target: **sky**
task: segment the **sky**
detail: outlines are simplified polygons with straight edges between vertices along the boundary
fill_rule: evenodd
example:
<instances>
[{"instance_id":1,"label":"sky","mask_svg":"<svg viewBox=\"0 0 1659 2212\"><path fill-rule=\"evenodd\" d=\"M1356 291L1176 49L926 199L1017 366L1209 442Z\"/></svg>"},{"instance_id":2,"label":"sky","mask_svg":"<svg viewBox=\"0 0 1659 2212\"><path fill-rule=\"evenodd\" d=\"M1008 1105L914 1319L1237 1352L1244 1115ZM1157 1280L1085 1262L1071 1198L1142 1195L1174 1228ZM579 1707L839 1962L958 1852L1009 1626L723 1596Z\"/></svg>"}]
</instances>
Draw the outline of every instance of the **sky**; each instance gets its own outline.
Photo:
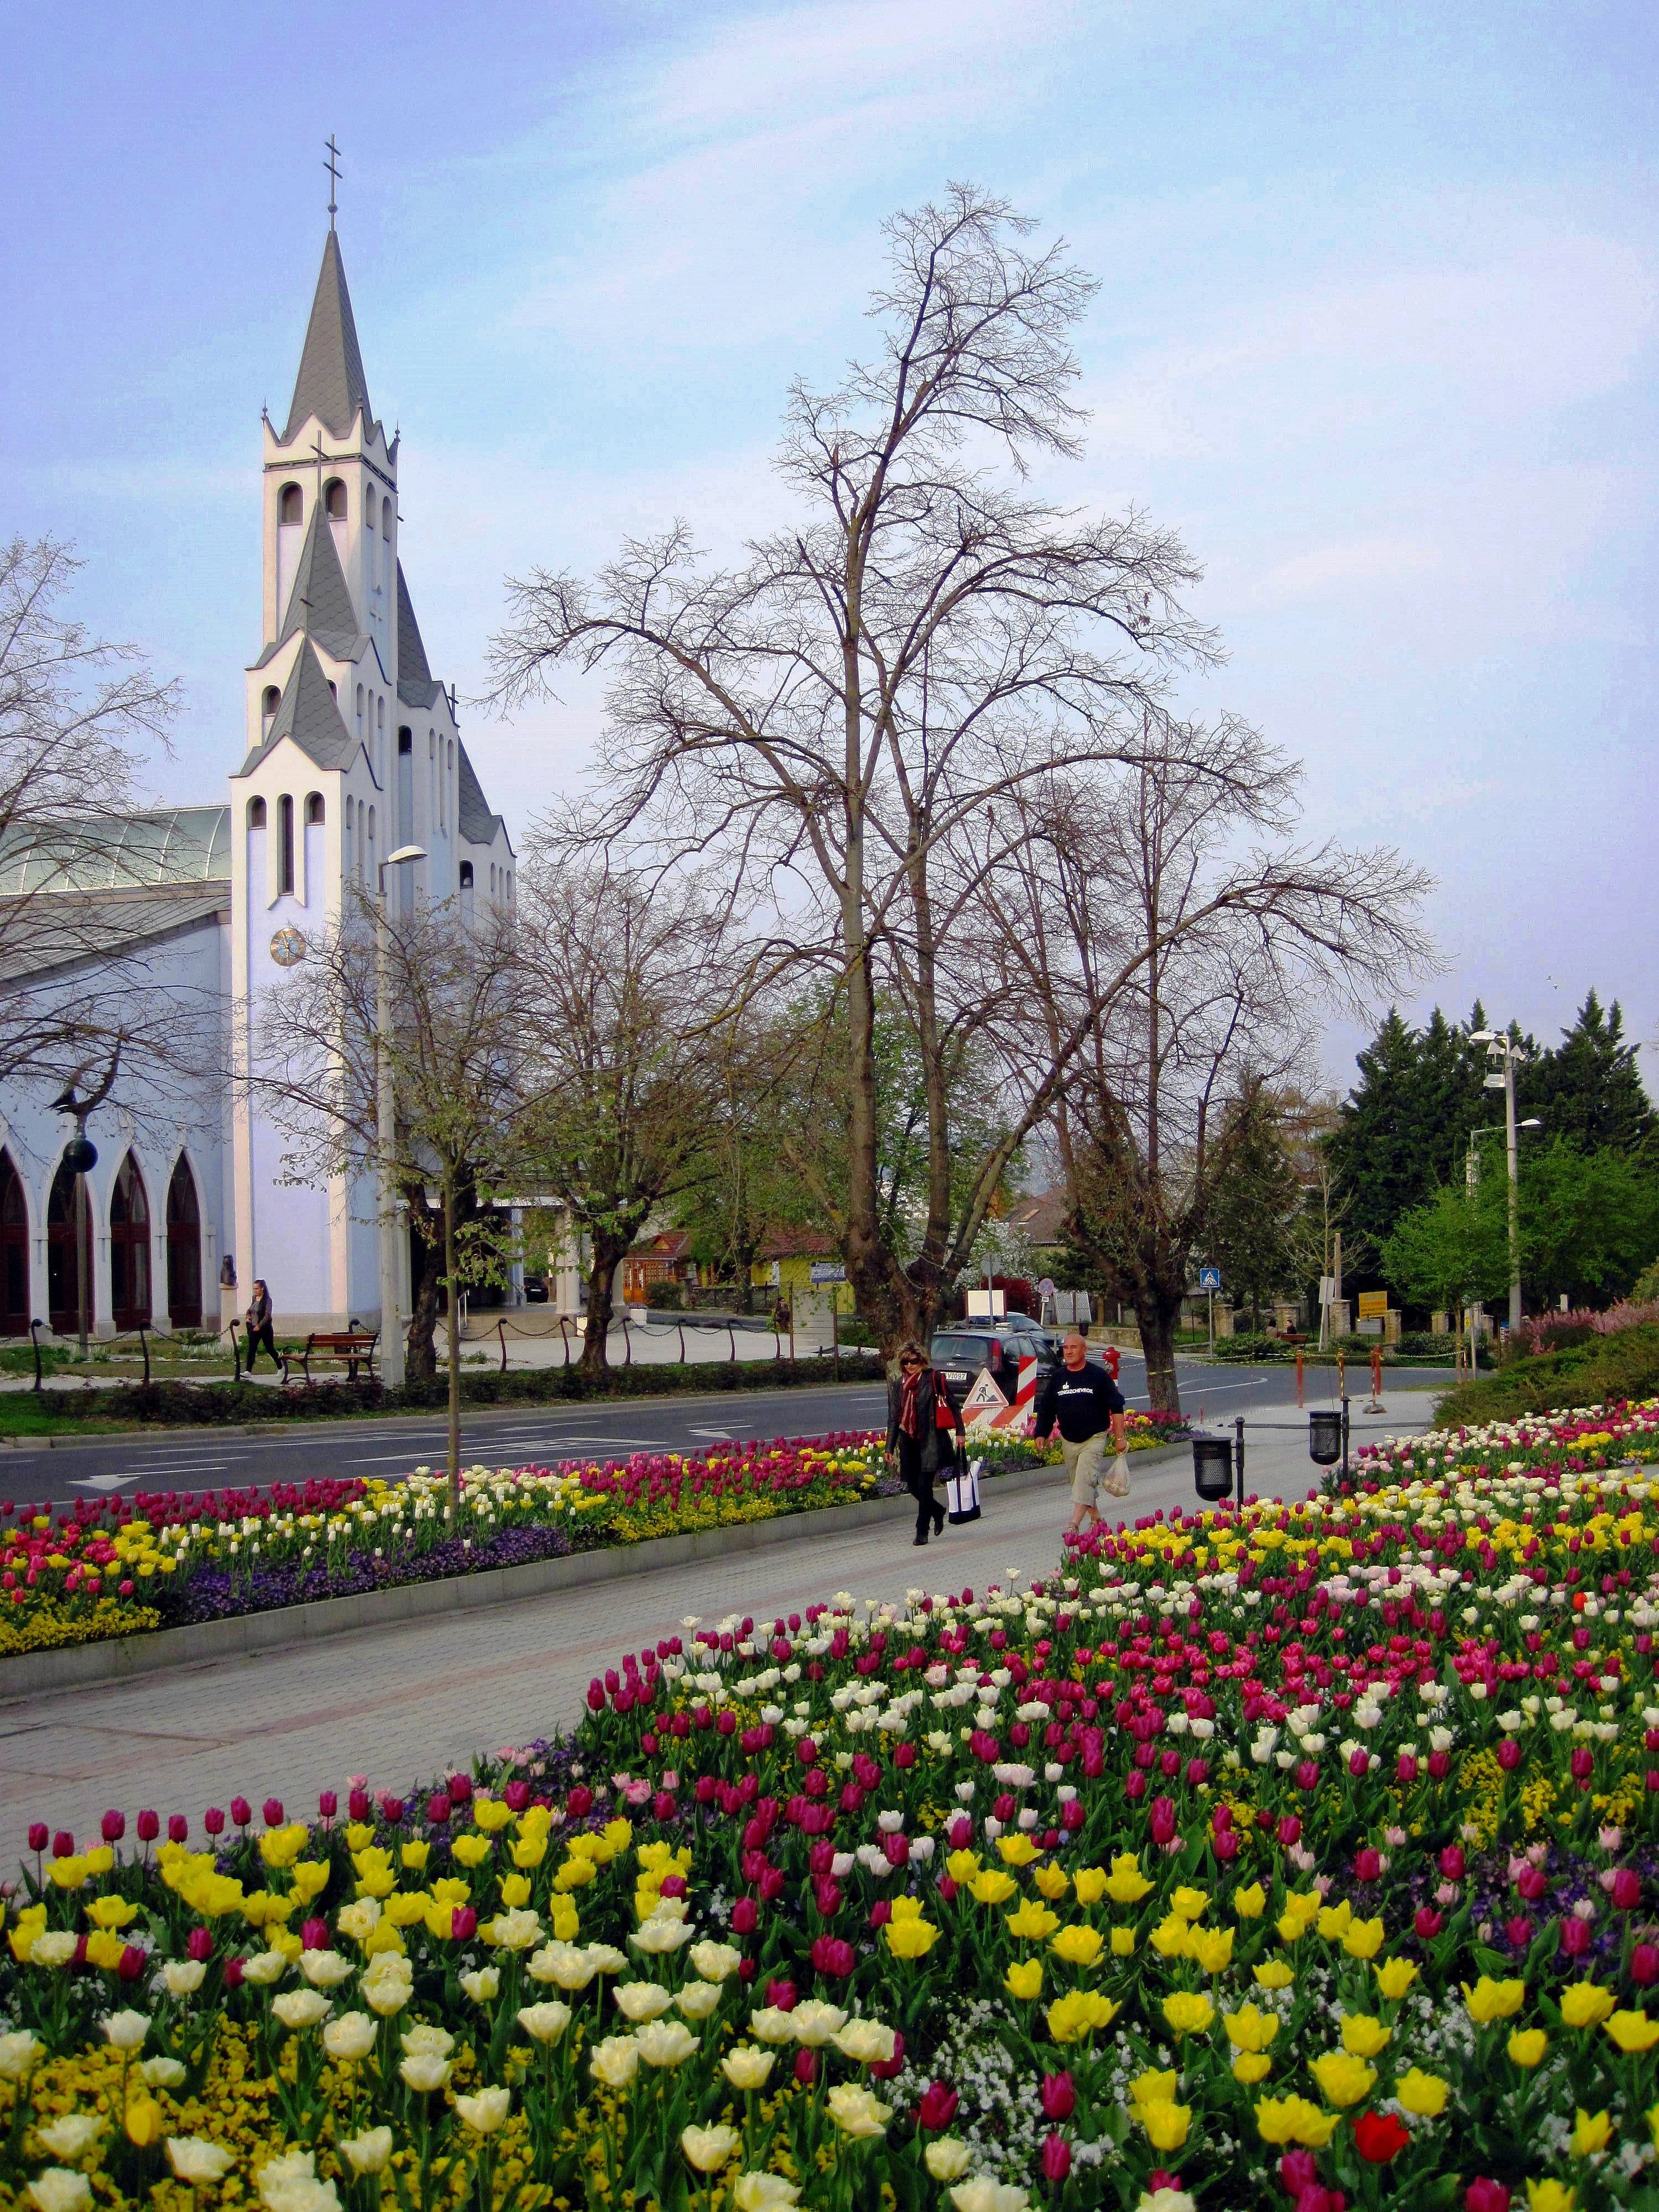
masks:
<instances>
[{"instance_id":1,"label":"sky","mask_svg":"<svg viewBox=\"0 0 1659 2212\"><path fill-rule=\"evenodd\" d=\"M604 759L602 700L581 684L507 724L476 706L507 577L537 564L590 571L626 536L683 516L721 550L788 512L770 465L789 378L827 384L863 344L884 217L964 178L1002 194L1069 243L1102 286L1079 337L1087 454L1046 480L1067 501L1117 513L1132 501L1181 533L1206 572L1190 605L1224 637L1229 660L1185 695L1193 711L1242 713L1304 763L1307 833L1397 847L1437 878L1427 911L1442 972L1400 994L1409 1014L1484 1005L1553 1042L1590 985L1620 1000L1659 1092L1659 984L1654 922L1656 262L1659 11L1646 4L1277 5L1271 0L852 0L810 5L470 4L112 7L8 9L0 179L11 216L0 251L0 529L71 538L83 561L76 611L182 679L186 703L157 797L216 800L242 754L245 668L258 652L259 407L285 415L327 220L322 141L342 145L341 239L374 410L400 430L401 553L434 671L459 689L468 746L514 834ZM1317 1073L1346 1087L1364 1023L1330 1020Z\"/></svg>"}]
</instances>

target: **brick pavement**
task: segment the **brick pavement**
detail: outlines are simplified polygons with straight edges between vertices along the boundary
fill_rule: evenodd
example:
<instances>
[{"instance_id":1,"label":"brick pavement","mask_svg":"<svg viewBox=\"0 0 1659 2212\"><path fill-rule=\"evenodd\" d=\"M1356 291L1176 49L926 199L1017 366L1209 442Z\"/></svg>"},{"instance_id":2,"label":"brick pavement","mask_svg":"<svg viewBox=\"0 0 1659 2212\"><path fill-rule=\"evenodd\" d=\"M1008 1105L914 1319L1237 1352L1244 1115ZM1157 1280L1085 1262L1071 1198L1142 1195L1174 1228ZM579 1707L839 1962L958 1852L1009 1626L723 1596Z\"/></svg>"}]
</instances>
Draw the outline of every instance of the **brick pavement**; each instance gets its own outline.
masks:
<instances>
[{"instance_id":1,"label":"brick pavement","mask_svg":"<svg viewBox=\"0 0 1659 2212\"><path fill-rule=\"evenodd\" d=\"M441 1620L360 1632L271 1654L191 1667L127 1684L64 1692L0 1707L0 1869L16 1863L33 1819L90 1838L106 1807L187 1813L195 1826L207 1804L276 1796L296 1814L310 1811L319 1790L365 1772L374 1785L401 1789L483 1749L527 1741L575 1722L587 1680L627 1650L678 1631L685 1615L784 1614L845 1589L857 1596L898 1601L910 1587L951 1593L1019 1573L1028 1580L1054 1569L1069 1507L1060 1470L1054 1480L1001 1498L988 1486L981 1522L945 1533L922 1554L910 1547L904 1522L836 1527L830 1516L803 1518L799 1541ZM1314 1474L1301 1437L1284 1433L1251 1440L1248 1480L1262 1494L1304 1495ZM1136 1513L1192 1501L1190 1463L1176 1457L1139 1469L1130 1507ZM1401 1404L1386 1428L1417 1427Z\"/></svg>"}]
</instances>

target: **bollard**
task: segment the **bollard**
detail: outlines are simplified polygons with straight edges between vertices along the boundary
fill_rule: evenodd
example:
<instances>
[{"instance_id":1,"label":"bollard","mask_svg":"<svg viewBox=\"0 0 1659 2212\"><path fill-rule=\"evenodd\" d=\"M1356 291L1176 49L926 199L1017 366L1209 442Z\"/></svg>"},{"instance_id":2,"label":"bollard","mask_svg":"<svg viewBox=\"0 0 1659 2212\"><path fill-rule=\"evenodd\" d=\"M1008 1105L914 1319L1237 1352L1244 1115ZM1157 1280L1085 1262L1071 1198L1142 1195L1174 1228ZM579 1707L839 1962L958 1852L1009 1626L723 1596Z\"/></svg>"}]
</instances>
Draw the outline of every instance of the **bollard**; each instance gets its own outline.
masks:
<instances>
[{"instance_id":1,"label":"bollard","mask_svg":"<svg viewBox=\"0 0 1659 2212\"><path fill-rule=\"evenodd\" d=\"M33 1390L38 1393L43 1389L43 1373L40 1352L37 1333L45 1324L36 1319L31 1321L30 1329L34 1365L34 1376Z\"/></svg>"},{"instance_id":2,"label":"bollard","mask_svg":"<svg viewBox=\"0 0 1659 2212\"><path fill-rule=\"evenodd\" d=\"M147 1389L152 1381L147 1338L147 1324L141 1319L137 1325L140 1340L143 1366L143 1384Z\"/></svg>"},{"instance_id":3,"label":"bollard","mask_svg":"<svg viewBox=\"0 0 1659 2212\"><path fill-rule=\"evenodd\" d=\"M1304 1406L1304 1349L1298 1344L1296 1352L1297 1403L1299 1410Z\"/></svg>"},{"instance_id":4,"label":"bollard","mask_svg":"<svg viewBox=\"0 0 1659 2212\"><path fill-rule=\"evenodd\" d=\"M1236 1447L1235 1458L1236 1510L1242 1513L1244 1503L1244 1469L1245 1459L1244 1417L1241 1415L1236 1418Z\"/></svg>"},{"instance_id":5,"label":"bollard","mask_svg":"<svg viewBox=\"0 0 1659 2212\"><path fill-rule=\"evenodd\" d=\"M497 1328L501 1347L501 1374L505 1375L507 1370L507 1359L504 1319L498 1319Z\"/></svg>"}]
</instances>

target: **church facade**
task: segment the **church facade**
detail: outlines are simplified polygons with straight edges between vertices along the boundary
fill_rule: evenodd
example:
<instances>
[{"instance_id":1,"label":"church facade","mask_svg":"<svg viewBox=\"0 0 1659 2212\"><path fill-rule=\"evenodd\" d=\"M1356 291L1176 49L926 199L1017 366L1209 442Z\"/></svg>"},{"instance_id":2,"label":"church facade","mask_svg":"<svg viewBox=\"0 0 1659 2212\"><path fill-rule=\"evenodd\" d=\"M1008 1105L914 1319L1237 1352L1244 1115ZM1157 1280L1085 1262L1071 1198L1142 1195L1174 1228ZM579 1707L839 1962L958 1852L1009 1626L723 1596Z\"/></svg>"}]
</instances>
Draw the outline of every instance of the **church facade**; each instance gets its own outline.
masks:
<instances>
[{"instance_id":1,"label":"church facade","mask_svg":"<svg viewBox=\"0 0 1659 2212\"><path fill-rule=\"evenodd\" d=\"M99 934L123 957L141 948L146 977L216 1008L226 1069L260 1052L261 1002L306 945L337 921L351 896L375 896L389 855L417 846L420 857L385 869L385 890L396 906L453 900L461 921L514 897L515 859L502 817L490 809L459 735L453 694L433 675L398 552L398 447L372 409L337 232L330 227L286 423L264 419L261 477L262 647L247 672L244 753L224 804L112 818L41 895L95 902ZM231 1081L160 1086L130 1112L95 1115L88 1127L100 1158L88 1178L87 1255L94 1333L219 1325L221 1272L233 1261L240 1304L256 1275L267 1280L283 1332L379 1323L378 1234L373 1188L344 1177L310 1188L284 1180L283 1134ZM35 1318L64 1335L76 1329L78 1300L73 1180L60 1167L69 1124L20 1085L0 1103L0 1334L22 1334ZM0 866L0 896L31 890L27 851ZM62 965L63 988L71 991L95 948Z\"/></svg>"}]
</instances>

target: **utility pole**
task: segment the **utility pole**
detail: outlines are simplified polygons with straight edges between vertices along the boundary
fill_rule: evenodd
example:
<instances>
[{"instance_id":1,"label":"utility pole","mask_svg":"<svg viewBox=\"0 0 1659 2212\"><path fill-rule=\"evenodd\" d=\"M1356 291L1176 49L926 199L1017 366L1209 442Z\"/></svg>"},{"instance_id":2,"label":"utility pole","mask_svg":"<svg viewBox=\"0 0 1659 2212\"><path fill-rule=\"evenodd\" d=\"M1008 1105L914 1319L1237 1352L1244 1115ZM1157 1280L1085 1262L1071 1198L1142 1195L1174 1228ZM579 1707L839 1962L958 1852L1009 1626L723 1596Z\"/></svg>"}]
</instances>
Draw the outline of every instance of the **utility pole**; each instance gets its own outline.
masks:
<instances>
[{"instance_id":1,"label":"utility pole","mask_svg":"<svg viewBox=\"0 0 1659 2212\"><path fill-rule=\"evenodd\" d=\"M380 1373L384 1389L400 1389L405 1378L404 1350L399 1300L398 1227L392 1164L396 1146L396 1118L390 1054L390 1036L392 1019L386 877L388 869L424 857L424 848L408 844L390 854L378 868L376 921L376 1085L377 1132L380 1157L378 1180L379 1262L380 1303ZM457 1325L452 1311L449 1327Z\"/></svg>"},{"instance_id":2,"label":"utility pole","mask_svg":"<svg viewBox=\"0 0 1659 2212\"><path fill-rule=\"evenodd\" d=\"M1518 1196L1518 1134L1521 1128L1537 1129L1541 1124L1535 1116L1517 1123L1516 1107L1515 1071L1517 1060L1524 1056L1509 1035L1493 1030L1472 1031L1469 1042L1486 1045L1489 1060L1502 1060L1502 1074L1490 1071L1484 1079L1484 1089L1502 1089L1504 1095L1504 1131L1506 1144L1508 1241L1510 1259L1509 1325L1511 1331L1518 1328L1522 1318ZM1471 1189L1478 1182L1479 1170L1474 1139L1485 1131L1472 1132L1467 1178Z\"/></svg>"}]
</instances>

